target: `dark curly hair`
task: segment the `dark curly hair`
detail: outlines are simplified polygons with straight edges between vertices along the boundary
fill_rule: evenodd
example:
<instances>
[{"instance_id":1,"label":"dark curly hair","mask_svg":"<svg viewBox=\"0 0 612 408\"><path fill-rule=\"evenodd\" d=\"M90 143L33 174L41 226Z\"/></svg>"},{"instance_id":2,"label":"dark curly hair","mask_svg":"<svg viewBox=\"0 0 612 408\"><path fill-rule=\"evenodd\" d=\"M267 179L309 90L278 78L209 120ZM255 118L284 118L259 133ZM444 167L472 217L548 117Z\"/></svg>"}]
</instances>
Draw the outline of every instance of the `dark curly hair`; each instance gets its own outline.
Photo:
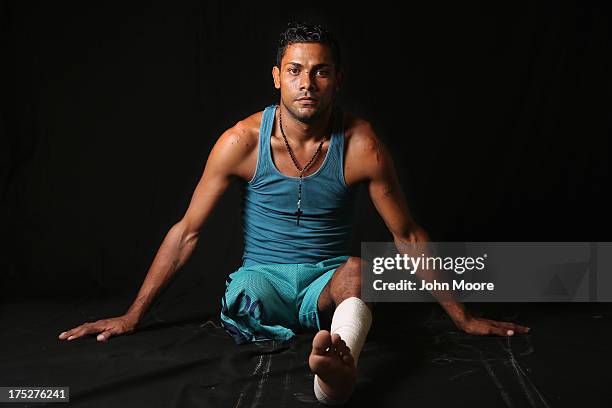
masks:
<instances>
[{"instance_id":1,"label":"dark curly hair","mask_svg":"<svg viewBox=\"0 0 612 408\"><path fill-rule=\"evenodd\" d=\"M281 61L287 47L292 44L299 43L320 43L328 45L331 49L334 62L337 72L340 68L341 62L339 45L331 32L328 31L321 25L302 22L289 22L286 30L280 35L276 59L276 66L280 68Z\"/></svg>"}]
</instances>

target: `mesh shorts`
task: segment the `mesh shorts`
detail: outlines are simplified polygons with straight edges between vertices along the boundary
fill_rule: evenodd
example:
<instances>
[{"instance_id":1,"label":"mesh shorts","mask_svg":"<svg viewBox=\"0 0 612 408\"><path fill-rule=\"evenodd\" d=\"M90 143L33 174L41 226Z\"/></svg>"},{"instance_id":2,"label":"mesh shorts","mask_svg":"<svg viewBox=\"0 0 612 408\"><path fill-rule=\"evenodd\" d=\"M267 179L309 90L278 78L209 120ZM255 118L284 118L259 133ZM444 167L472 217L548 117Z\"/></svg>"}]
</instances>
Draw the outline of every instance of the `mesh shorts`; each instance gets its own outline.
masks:
<instances>
[{"instance_id":1,"label":"mesh shorts","mask_svg":"<svg viewBox=\"0 0 612 408\"><path fill-rule=\"evenodd\" d=\"M220 317L221 323L237 344L265 340L287 340L293 337L296 331L302 329L321 330L317 306L319 295L337 268L347 260L350 256L340 256L316 263L256 265L241 267L226 278L226 290L221 302L222 306Z\"/></svg>"}]
</instances>

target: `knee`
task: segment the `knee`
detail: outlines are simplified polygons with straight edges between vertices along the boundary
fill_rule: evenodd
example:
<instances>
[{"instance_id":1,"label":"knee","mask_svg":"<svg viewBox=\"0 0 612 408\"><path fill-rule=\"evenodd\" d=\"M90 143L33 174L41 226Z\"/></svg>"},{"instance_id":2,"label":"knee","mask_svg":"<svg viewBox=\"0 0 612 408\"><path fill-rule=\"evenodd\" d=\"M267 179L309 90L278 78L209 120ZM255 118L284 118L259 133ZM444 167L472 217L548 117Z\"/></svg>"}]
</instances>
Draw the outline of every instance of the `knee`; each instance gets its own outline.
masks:
<instances>
[{"instance_id":1,"label":"knee","mask_svg":"<svg viewBox=\"0 0 612 408\"><path fill-rule=\"evenodd\" d=\"M352 281L361 282L361 266L362 260L358 257L350 257L346 262L343 267L341 273L343 275L343 279Z\"/></svg>"},{"instance_id":2,"label":"knee","mask_svg":"<svg viewBox=\"0 0 612 408\"><path fill-rule=\"evenodd\" d=\"M350 257L346 262L334 275L331 282L330 292L336 304L339 300L342 300L347 297L353 296L360 297L361 291L361 258L357 257Z\"/></svg>"}]
</instances>

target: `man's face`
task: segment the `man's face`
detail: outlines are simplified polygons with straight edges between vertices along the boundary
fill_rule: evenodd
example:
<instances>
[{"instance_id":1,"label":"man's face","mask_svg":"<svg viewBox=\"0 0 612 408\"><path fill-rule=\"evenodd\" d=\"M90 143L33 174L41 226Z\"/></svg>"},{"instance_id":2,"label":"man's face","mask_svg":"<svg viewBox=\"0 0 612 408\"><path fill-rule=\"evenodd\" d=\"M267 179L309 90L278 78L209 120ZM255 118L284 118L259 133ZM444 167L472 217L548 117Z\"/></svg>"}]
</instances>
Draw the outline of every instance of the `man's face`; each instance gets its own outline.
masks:
<instances>
[{"instance_id":1,"label":"man's face","mask_svg":"<svg viewBox=\"0 0 612 408\"><path fill-rule=\"evenodd\" d=\"M340 88L341 75L337 72L330 47L324 44L316 43L295 43L287 47L280 63L280 68L275 66L273 72L275 87L281 91L281 102L296 119L304 123L311 123L315 121L332 106L335 92Z\"/></svg>"}]
</instances>

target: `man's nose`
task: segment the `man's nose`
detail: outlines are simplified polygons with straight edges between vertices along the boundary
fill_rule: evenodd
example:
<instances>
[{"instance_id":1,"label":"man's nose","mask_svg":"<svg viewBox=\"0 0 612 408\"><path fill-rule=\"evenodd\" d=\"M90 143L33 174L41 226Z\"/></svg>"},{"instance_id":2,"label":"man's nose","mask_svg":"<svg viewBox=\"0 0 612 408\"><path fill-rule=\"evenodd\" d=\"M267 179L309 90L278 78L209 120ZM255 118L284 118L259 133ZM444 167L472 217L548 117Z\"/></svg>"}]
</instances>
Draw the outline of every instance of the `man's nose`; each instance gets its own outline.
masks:
<instances>
[{"instance_id":1,"label":"man's nose","mask_svg":"<svg viewBox=\"0 0 612 408\"><path fill-rule=\"evenodd\" d=\"M304 71L301 76L300 83L300 90L314 90L315 88L315 83L314 79L309 71L304 70Z\"/></svg>"}]
</instances>

